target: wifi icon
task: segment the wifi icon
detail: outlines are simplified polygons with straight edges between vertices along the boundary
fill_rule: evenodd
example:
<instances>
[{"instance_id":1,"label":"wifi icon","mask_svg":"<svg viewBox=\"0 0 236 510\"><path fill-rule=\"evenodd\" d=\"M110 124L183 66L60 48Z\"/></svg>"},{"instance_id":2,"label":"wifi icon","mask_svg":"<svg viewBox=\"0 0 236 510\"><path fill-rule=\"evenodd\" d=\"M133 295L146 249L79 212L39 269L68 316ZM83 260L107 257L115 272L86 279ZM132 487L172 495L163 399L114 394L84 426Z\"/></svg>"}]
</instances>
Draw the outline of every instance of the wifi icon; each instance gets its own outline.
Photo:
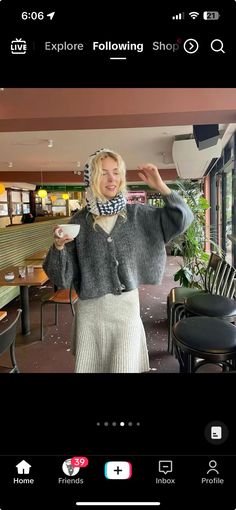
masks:
<instances>
[{"instance_id":1,"label":"wifi icon","mask_svg":"<svg viewBox=\"0 0 236 510\"><path fill-rule=\"evenodd\" d=\"M190 12L189 15L192 19L196 19L199 15L199 13L194 11L195 12Z\"/></svg>"}]
</instances>

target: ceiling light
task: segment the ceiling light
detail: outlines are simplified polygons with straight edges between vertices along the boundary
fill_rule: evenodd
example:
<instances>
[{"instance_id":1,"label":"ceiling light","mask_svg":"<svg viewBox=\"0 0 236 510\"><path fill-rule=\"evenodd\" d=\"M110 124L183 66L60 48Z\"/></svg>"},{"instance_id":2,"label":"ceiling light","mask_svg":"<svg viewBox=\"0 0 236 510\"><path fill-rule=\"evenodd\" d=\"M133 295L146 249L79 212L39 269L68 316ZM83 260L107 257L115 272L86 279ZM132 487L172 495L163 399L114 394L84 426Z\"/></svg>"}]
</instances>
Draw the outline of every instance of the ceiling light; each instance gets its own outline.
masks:
<instances>
[{"instance_id":1,"label":"ceiling light","mask_svg":"<svg viewBox=\"0 0 236 510\"><path fill-rule=\"evenodd\" d=\"M47 196L47 192L43 187L43 173L41 169L41 186L37 193L37 195L41 198L46 198Z\"/></svg>"},{"instance_id":2,"label":"ceiling light","mask_svg":"<svg viewBox=\"0 0 236 510\"><path fill-rule=\"evenodd\" d=\"M13 163L11 162L12 161L8 162L8 167L11 168L13 167Z\"/></svg>"},{"instance_id":3,"label":"ceiling light","mask_svg":"<svg viewBox=\"0 0 236 510\"><path fill-rule=\"evenodd\" d=\"M44 189L40 189L37 193L40 198L46 198L47 196L47 191Z\"/></svg>"},{"instance_id":4,"label":"ceiling light","mask_svg":"<svg viewBox=\"0 0 236 510\"><path fill-rule=\"evenodd\" d=\"M172 157L170 153L162 152L160 154L162 157L162 163L169 165L167 164L172 164L173 162L173 161Z\"/></svg>"},{"instance_id":5,"label":"ceiling light","mask_svg":"<svg viewBox=\"0 0 236 510\"><path fill-rule=\"evenodd\" d=\"M48 147L51 148L53 147L53 140L51 139L49 140L48 141Z\"/></svg>"},{"instance_id":6,"label":"ceiling light","mask_svg":"<svg viewBox=\"0 0 236 510\"><path fill-rule=\"evenodd\" d=\"M0 195L4 193L5 193L5 187L3 183L0 183Z\"/></svg>"}]
</instances>

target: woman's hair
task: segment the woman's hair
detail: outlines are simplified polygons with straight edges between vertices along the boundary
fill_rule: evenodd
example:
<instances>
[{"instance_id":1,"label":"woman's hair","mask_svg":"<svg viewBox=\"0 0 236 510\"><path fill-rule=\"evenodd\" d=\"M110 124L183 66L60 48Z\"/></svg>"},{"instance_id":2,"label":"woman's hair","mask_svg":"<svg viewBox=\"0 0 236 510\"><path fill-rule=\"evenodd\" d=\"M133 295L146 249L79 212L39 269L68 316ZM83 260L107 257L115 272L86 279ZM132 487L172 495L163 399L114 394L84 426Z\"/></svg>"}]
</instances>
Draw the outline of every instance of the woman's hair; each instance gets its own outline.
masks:
<instances>
[{"instance_id":1,"label":"woman's hair","mask_svg":"<svg viewBox=\"0 0 236 510\"><path fill-rule=\"evenodd\" d=\"M118 193L122 192L125 196L127 192L126 187L126 169L125 164L121 156L117 153L107 151L94 157L92 161L91 168L91 182L90 186L93 194L95 198L97 198L103 202L106 202L108 199L101 193L100 188L100 178L102 174L102 160L108 157L111 157L117 163L117 167L120 174L121 180L120 187L119 185ZM93 228L95 229L97 223L100 217L100 216L93 215ZM125 222L126 218L126 212L124 209L117 214L122 217Z\"/></svg>"},{"instance_id":2,"label":"woman's hair","mask_svg":"<svg viewBox=\"0 0 236 510\"><path fill-rule=\"evenodd\" d=\"M118 153L108 152L104 152L101 154L99 154L93 158L91 165L91 182L90 186L93 194L95 198L97 198L102 202L106 202L107 198L101 193L100 188L100 178L102 174L102 160L108 157L112 158L117 164L117 167L120 174L121 180L120 187L119 185L118 193L121 192L125 195L127 190L126 189L126 178L125 174L126 170L124 161Z\"/></svg>"}]
</instances>

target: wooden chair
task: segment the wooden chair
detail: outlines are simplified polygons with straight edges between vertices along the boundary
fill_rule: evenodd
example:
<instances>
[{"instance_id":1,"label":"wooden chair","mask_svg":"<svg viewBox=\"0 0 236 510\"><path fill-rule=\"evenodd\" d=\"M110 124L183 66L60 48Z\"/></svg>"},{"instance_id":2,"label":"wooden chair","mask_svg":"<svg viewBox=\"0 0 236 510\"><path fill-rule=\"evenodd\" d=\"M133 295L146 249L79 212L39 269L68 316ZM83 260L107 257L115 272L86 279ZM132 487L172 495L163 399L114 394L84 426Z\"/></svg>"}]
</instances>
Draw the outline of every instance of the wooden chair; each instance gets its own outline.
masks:
<instances>
[{"instance_id":1,"label":"wooden chair","mask_svg":"<svg viewBox=\"0 0 236 510\"><path fill-rule=\"evenodd\" d=\"M58 325L58 305L70 305L73 316L75 313L74 306L77 300L78 300L78 296L75 290L74 290L72 286L68 289L60 289L56 290L52 293L41 298L41 340L43 340L44 334L44 326L43 322L44 318L44 314L43 313L45 305L50 304L55 304L55 324Z\"/></svg>"},{"instance_id":2,"label":"wooden chair","mask_svg":"<svg viewBox=\"0 0 236 510\"><path fill-rule=\"evenodd\" d=\"M17 324L22 311L21 309L18 309L16 318L14 320L7 328L0 332L0 356L4 353L9 349L12 366L9 371L9 373L19 373L19 369L17 365L15 354L15 344L16 334ZM10 367L3 367L5 368L9 368Z\"/></svg>"}]
</instances>

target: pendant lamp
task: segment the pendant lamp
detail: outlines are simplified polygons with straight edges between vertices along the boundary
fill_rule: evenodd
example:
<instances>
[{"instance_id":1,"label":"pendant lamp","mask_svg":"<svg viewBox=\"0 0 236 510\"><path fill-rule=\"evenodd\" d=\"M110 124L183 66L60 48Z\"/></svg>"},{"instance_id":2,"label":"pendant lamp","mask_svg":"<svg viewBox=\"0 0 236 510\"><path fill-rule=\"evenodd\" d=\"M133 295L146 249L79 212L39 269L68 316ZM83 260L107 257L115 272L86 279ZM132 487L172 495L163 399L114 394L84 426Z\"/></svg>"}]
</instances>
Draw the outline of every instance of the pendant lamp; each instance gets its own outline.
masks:
<instances>
[{"instance_id":1,"label":"pendant lamp","mask_svg":"<svg viewBox=\"0 0 236 510\"><path fill-rule=\"evenodd\" d=\"M46 198L47 196L47 191L43 188L43 184L42 169L41 171L41 186L37 193L40 198Z\"/></svg>"},{"instance_id":2,"label":"pendant lamp","mask_svg":"<svg viewBox=\"0 0 236 510\"><path fill-rule=\"evenodd\" d=\"M0 183L0 195L4 193L5 193L5 187L3 183Z\"/></svg>"}]
</instances>

